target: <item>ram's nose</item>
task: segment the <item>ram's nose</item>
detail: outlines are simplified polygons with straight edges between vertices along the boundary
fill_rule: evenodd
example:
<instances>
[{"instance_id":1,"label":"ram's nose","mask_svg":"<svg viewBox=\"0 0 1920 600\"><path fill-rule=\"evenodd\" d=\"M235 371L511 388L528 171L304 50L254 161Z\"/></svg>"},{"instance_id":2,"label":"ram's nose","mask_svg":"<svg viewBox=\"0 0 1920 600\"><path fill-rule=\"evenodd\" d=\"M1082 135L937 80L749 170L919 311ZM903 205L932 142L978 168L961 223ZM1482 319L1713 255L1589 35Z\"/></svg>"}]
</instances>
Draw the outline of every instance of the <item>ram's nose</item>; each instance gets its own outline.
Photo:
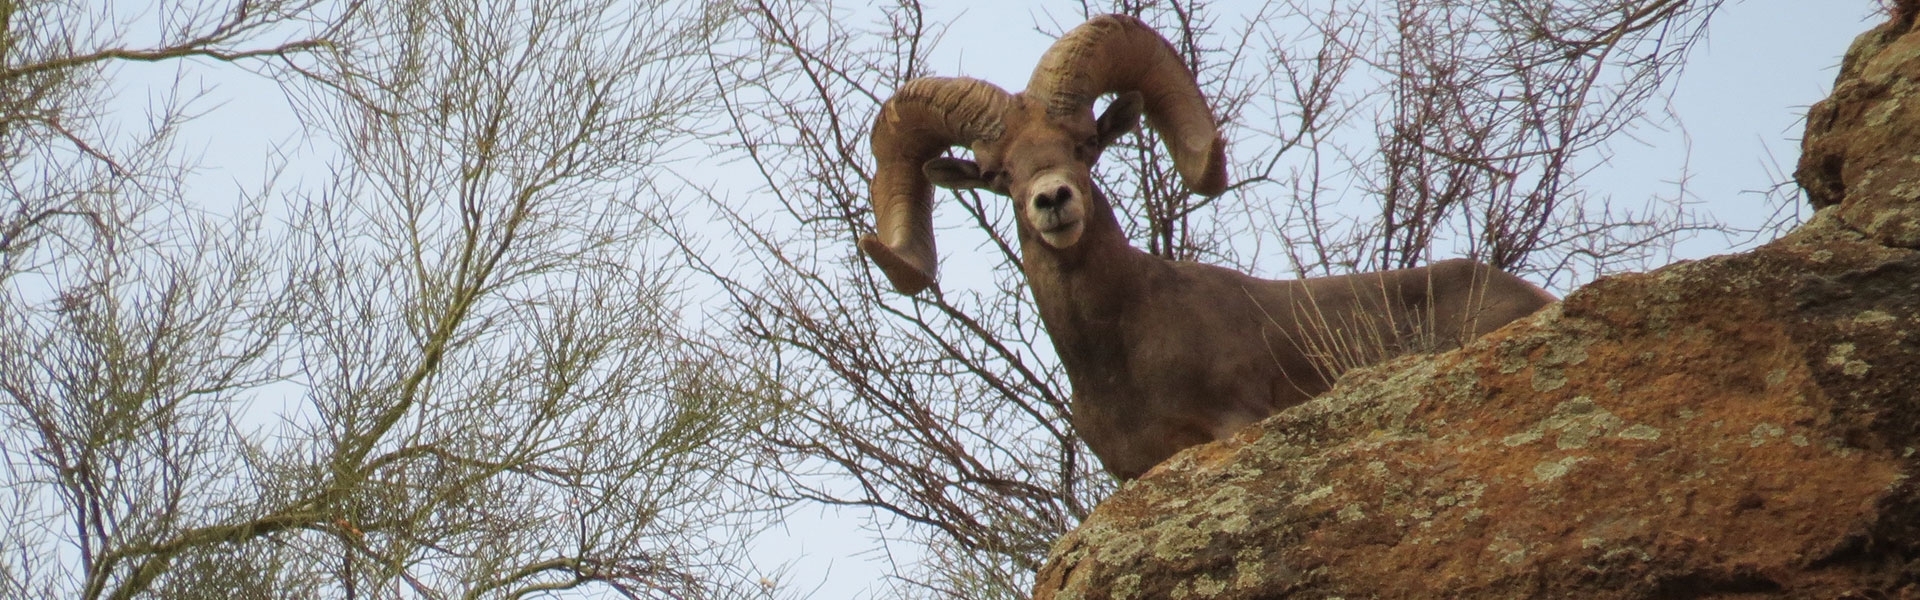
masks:
<instances>
[{"instance_id":1,"label":"ram's nose","mask_svg":"<svg viewBox=\"0 0 1920 600\"><path fill-rule=\"evenodd\" d=\"M1071 186L1061 184L1048 191L1043 191L1035 195L1032 200L1032 206L1037 210L1052 210L1064 204L1072 199L1073 193Z\"/></svg>"},{"instance_id":2,"label":"ram's nose","mask_svg":"<svg viewBox=\"0 0 1920 600\"><path fill-rule=\"evenodd\" d=\"M1030 192L1028 199L1030 208L1040 212L1060 210L1075 200L1076 189L1068 178L1058 173L1046 173L1036 178L1027 188Z\"/></svg>"}]
</instances>

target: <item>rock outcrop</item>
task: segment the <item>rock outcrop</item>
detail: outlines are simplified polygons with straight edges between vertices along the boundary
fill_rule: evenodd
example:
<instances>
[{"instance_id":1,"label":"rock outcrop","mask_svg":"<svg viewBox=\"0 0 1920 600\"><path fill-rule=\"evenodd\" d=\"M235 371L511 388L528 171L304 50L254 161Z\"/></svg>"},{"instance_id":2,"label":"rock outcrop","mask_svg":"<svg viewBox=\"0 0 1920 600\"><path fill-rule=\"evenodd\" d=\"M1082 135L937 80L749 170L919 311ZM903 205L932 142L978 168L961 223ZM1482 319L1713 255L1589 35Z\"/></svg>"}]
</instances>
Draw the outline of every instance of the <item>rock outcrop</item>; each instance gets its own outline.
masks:
<instances>
[{"instance_id":1,"label":"rock outcrop","mask_svg":"<svg viewBox=\"0 0 1920 600\"><path fill-rule=\"evenodd\" d=\"M1891 21L1857 38L1848 50L1831 96L1809 109L1807 130L1796 176L1815 209L1829 209L1848 226L1884 244L1907 248L1920 248L1920 164L1920 79L1920 36L1914 33L1914 20L1919 2L1904 0L1894 8Z\"/></svg>"},{"instance_id":2,"label":"rock outcrop","mask_svg":"<svg viewBox=\"0 0 1920 600\"><path fill-rule=\"evenodd\" d=\"M1920 352L1920 97L1920 37L1906 1L1891 22L1861 37L1849 53L1833 97L1812 109L1799 176L1819 210L1806 226L1757 250L1596 281L1554 307L1453 353L1400 360L1352 373L1328 395L1249 428L1233 440L1189 449L1107 499L1081 527L1058 542L1037 583L1036 599L1523 597L1637 598L1776 597L1841 598L1920 597Z\"/></svg>"}]
</instances>

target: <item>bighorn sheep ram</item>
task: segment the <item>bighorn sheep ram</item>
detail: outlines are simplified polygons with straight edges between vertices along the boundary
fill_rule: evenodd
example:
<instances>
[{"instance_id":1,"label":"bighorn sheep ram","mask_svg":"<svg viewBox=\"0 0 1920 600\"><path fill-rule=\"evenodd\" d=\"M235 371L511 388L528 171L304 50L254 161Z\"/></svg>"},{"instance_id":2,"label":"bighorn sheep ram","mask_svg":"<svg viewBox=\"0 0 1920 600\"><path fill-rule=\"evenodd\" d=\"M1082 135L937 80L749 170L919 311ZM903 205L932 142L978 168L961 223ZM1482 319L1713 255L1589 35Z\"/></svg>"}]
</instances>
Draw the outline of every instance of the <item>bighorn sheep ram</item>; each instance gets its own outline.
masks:
<instances>
[{"instance_id":1,"label":"bighorn sheep ram","mask_svg":"<svg viewBox=\"0 0 1920 600\"><path fill-rule=\"evenodd\" d=\"M1344 344L1375 347L1358 362L1370 362L1417 337L1453 346L1534 312L1555 299L1527 281L1470 260L1450 260L1419 268L1291 281L1262 280L1226 268L1160 259L1130 246L1108 200L1091 180L1090 169L1105 147L1136 127L1141 115L1164 138L1181 178L1197 193L1215 197L1226 189L1224 144L1197 84L1175 49L1144 23L1129 16L1099 16L1067 33L1045 53L1023 93L1011 94L979 79L926 77L909 81L884 103L871 134L877 168L871 184L877 228L858 242L899 292L913 295L932 284L936 261L932 231L932 183L951 188L982 188L1015 199L1022 263L1035 303L1073 387L1071 423L1111 474L1131 480L1183 448L1227 437L1240 428L1321 393L1350 361L1328 360ZM1091 114L1095 99L1111 92L1119 95L1097 119ZM941 156L954 145L971 148L974 161Z\"/></svg>"}]
</instances>

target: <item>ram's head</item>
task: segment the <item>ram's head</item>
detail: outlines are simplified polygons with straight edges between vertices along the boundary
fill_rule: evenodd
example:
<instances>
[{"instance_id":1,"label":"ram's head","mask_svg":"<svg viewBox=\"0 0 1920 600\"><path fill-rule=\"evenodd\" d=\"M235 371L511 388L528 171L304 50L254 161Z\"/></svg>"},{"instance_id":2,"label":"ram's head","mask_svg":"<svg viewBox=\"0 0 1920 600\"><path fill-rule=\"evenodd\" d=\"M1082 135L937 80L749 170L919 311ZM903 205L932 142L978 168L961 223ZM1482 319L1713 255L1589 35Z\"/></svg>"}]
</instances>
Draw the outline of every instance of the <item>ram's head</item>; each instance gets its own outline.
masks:
<instances>
[{"instance_id":1,"label":"ram's head","mask_svg":"<svg viewBox=\"0 0 1920 600\"><path fill-rule=\"evenodd\" d=\"M1182 178L1194 192L1212 196L1225 190L1224 143L1191 72L1170 44L1138 19L1104 14L1068 32L1045 53L1023 93L1011 94L987 82L965 78L919 78L902 85L880 110L871 135L877 170L871 183L877 231L859 241L900 293L913 294L933 284L936 259L932 229L932 184L955 188L983 188L1014 199L1021 227L1053 248L1069 248L1080 242L1090 214L1104 198L1096 196L1090 170L1103 149L1137 126L1141 113L1164 140ZM1107 93L1120 94L1097 119L1092 113L1094 100ZM953 145L970 147L974 161L941 156Z\"/></svg>"}]
</instances>

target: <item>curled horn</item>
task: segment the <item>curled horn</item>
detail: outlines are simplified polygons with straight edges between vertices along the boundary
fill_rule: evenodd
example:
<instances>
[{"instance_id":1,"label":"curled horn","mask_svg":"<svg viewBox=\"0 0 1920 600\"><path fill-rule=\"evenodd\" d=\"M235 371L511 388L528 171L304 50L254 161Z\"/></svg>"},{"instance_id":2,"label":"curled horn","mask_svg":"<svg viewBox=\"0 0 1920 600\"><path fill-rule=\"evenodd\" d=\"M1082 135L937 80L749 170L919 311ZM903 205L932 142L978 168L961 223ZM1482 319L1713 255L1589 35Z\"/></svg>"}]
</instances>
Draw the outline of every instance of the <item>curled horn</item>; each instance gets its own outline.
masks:
<instances>
[{"instance_id":1,"label":"curled horn","mask_svg":"<svg viewBox=\"0 0 1920 600\"><path fill-rule=\"evenodd\" d=\"M1124 15L1108 14L1094 18L1063 35L1042 57L1031 78L1025 93L1046 103L1049 117L1090 113L1094 100L1105 93L1140 91L1148 124L1162 136L1181 176L1191 190L1209 197L1221 194L1226 188L1224 143L1194 76L1171 44L1139 19Z\"/></svg>"},{"instance_id":2,"label":"curled horn","mask_svg":"<svg viewBox=\"0 0 1920 600\"><path fill-rule=\"evenodd\" d=\"M989 83L975 79L926 77L909 81L884 103L874 125L871 140L876 166L871 188L877 230L859 239L859 247L875 261L898 292L912 295L933 284L936 261L932 224L933 189L921 167L954 145L973 145L976 141L997 139L1004 130L1003 115L1012 95Z\"/></svg>"}]
</instances>

